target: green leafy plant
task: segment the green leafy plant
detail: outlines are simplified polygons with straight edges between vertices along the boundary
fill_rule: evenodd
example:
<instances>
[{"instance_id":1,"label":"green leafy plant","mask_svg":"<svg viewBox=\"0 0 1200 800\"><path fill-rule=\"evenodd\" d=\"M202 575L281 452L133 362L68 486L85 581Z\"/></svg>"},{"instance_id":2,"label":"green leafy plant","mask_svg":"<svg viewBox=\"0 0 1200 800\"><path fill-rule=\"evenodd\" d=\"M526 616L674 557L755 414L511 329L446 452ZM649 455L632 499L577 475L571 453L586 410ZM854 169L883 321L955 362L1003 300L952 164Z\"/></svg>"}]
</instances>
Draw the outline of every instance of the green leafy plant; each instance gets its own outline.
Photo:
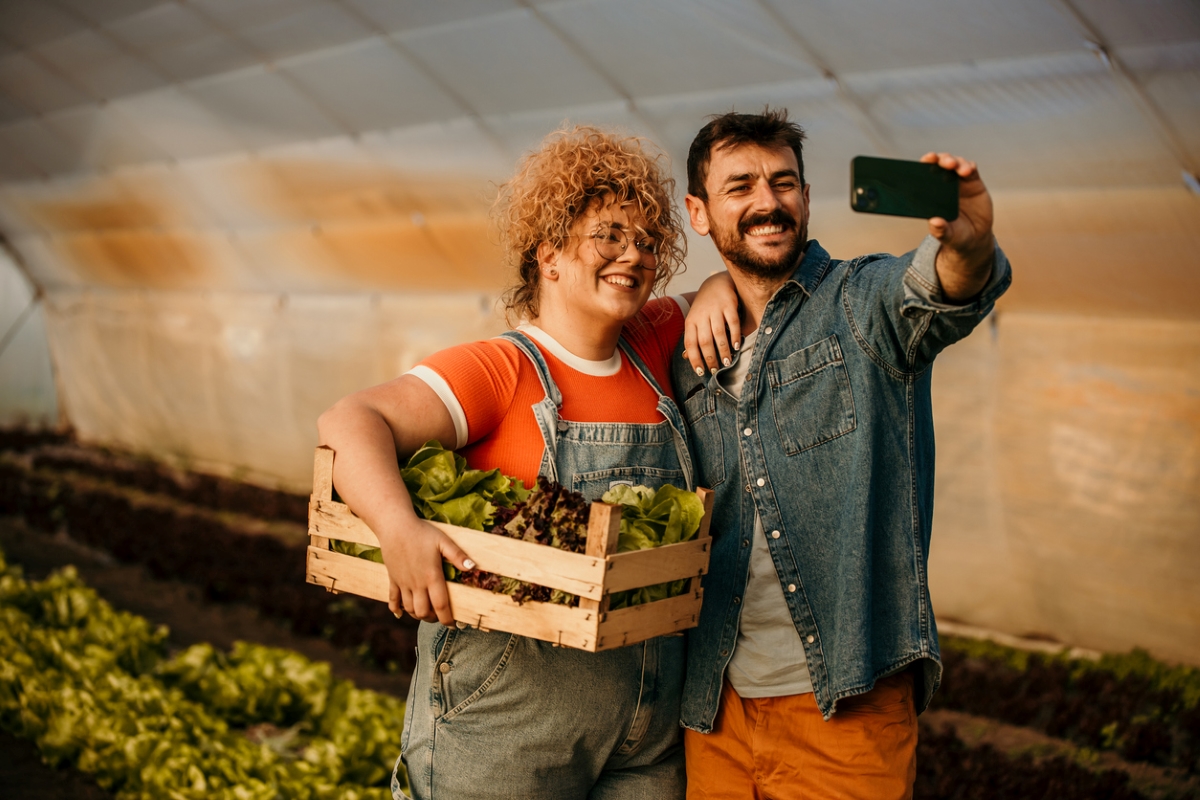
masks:
<instances>
[{"instance_id":1,"label":"green leafy plant","mask_svg":"<svg viewBox=\"0 0 1200 800\"><path fill-rule=\"evenodd\" d=\"M401 474L412 499L415 512L424 519L482 531L492 527L497 509L509 508L528 497L529 492L520 480L503 475L499 469L485 470L468 469L465 458L442 447L438 441L430 440L415 453L401 469ZM383 564L381 549L377 547L334 539L330 544L332 550Z\"/></svg>"},{"instance_id":2,"label":"green leafy plant","mask_svg":"<svg viewBox=\"0 0 1200 800\"><path fill-rule=\"evenodd\" d=\"M200 800L387 800L392 763L398 754L404 703L333 678L327 665L315 664L293 652L241 643L226 655L207 645L196 645L172 659L165 658L166 628L110 607L68 567L43 581L31 582L0 558L0 727L35 742L47 763L73 765L124 800Z\"/></svg>"},{"instance_id":3,"label":"green leafy plant","mask_svg":"<svg viewBox=\"0 0 1200 800\"><path fill-rule=\"evenodd\" d=\"M692 540L698 532L704 513L703 504L695 494L666 483L656 491L643 486L618 485L603 495L602 502L622 505L622 509L618 553L645 549ZM677 596L686 589L688 578L614 593L610 600L610 609L617 609Z\"/></svg>"}]
</instances>

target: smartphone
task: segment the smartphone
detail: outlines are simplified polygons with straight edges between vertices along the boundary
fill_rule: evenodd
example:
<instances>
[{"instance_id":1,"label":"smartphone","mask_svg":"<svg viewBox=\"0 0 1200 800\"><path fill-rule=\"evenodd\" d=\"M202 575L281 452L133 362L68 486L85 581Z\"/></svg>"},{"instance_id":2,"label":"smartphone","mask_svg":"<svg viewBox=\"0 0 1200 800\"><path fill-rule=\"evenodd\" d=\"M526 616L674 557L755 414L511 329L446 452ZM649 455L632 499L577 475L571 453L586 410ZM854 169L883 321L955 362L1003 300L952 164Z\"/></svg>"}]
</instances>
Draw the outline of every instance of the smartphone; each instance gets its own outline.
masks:
<instances>
[{"instance_id":1,"label":"smartphone","mask_svg":"<svg viewBox=\"0 0 1200 800\"><path fill-rule=\"evenodd\" d=\"M941 217L950 222L958 217L958 176L954 171L941 168L938 164L864 156L856 156L851 163L851 208L857 212L923 218Z\"/></svg>"}]
</instances>

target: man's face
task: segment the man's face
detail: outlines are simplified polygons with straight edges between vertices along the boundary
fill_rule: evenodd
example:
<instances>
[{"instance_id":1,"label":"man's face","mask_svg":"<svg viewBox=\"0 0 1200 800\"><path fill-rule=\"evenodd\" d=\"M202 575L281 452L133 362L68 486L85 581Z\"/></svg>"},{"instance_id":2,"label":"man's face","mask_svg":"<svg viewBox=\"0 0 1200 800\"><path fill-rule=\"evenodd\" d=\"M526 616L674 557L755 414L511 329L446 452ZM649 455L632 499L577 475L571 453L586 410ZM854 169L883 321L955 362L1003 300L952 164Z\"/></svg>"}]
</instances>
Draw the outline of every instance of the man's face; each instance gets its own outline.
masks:
<instances>
[{"instance_id":1,"label":"man's face","mask_svg":"<svg viewBox=\"0 0 1200 800\"><path fill-rule=\"evenodd\" d=\"M700 235L711 235L719 251L728 264L754 276L771 279L789 275L795 267L807 243L808 203L808 185L801 183L796 156L790 148L770 148L750 144L713 150L705 183L708 196L707 202L688 194L686 202L692 226Z\"/></svg>"}]
</instances>

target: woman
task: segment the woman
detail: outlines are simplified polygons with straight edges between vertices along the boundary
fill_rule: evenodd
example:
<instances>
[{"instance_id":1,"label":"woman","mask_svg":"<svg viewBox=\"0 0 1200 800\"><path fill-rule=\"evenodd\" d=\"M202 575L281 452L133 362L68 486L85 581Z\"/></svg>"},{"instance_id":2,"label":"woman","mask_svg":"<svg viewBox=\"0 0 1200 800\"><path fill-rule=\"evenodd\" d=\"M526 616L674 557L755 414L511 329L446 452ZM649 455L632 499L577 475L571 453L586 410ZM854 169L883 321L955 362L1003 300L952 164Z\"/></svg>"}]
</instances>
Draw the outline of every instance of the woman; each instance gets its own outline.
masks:
<instances>
[{"instance_id":1,"label":"woman","mask_svg":"<svg viewBox=\"0 0 1200 800\"><path fill-rule=\"evenodd\" d=\"M475 566L443 532L416 517L397 464L431 438L455 447L473 468L498 468L532 486L540 473L595 500L614 483L693 485L681 416L669 394L669 359L682 333L684 308L669 298L642 308L682 264L683 242L680 222L673 208L669 174L637 139L617 137L588 127L552 134L502 188L496 209L508 260L517 268L519 280L506 296L507 310L524 323L499 338L444 350L390 383L347 396L320 417L320 439L337 452L334 480L339 494L378 535L392 585L390 607L421 618L417 665L408 700L402 757L415 798L590 798L683 798L684 776L678 717L684 660L682 636L669 636L597 654L577 651L506 633L455 628L442 571L442 558L465 570Z\"/></svg>"}]
</instances>

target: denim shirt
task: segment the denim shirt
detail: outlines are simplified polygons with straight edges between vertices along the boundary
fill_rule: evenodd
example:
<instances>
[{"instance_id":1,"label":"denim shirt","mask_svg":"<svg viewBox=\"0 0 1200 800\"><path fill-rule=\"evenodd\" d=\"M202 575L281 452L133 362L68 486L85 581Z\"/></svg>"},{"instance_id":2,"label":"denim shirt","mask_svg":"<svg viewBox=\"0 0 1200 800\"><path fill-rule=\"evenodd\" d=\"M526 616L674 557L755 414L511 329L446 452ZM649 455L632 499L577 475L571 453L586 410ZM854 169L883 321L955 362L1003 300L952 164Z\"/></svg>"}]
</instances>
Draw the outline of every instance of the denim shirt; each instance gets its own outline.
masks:
<instances>
[{"instance_id":1,"label":"denim shirt","mask_svg":"<svg viewBox=\"0 0 1200 800\"><path fill-rule=\"evenodd\" d=\"M869 691L878 679L916 662L916 710L923 711L940 682L941 664L927 578L934 484L934 438L930 391L931 362L942 349L969 334L1012 282L1008 262L997 246L992 276L977 300L964 306L942 302L934 263L940 243L928 236L918 249L900 257L878 254L838 262L813 240L793 276L779 288L765 308L740 401L721 390L716 374L698 378L682 357L675 357L673 378L688 426L698 485L714 488L713 548L699 626L688 634L688 668L681 722L700 733L713 729L725 671L736 643L741 603L748 575L755 511L760 515L790 615L802 639L819 709L828 720L840 699Z\"/></svg>"}]
</instances>

